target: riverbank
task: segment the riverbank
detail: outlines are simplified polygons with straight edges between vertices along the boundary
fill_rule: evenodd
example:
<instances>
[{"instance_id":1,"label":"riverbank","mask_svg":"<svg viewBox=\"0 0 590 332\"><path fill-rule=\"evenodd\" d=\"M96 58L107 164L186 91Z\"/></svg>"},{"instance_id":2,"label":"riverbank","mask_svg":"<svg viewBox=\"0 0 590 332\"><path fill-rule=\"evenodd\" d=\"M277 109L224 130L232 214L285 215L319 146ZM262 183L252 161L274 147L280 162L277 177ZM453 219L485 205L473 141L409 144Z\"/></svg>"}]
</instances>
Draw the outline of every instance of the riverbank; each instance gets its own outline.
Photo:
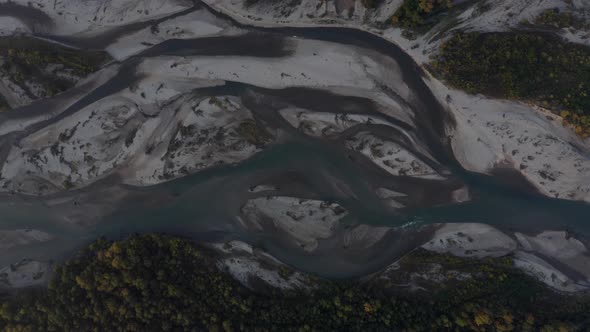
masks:
<instances>
[{"instance_id":1,"label":"riverbank","mask_svg":"<svg viewBox=\"0 0 590 332\"><path fill-rule=\"evenodd\" d=\"M399 48L373 31L369 36L362 27L281 28L253 28L230 21L226 16L191 10L166 22L114 27L116 34L104 32L77 41L101 40L121 63L112 63L70 91L56 98L2 114L2 191L43 203L52 213L2 220L3 229L35 228L54 236L66 229L76 232L58 239L78 244L105 234L167 230L210 236L221 234L229 239L264 245L269 254L300 270L335 278L355 277L375 272L432 239L434 229L423 225L442 222L482 220L494 225L510 222L530 232L570 227L588 235L585 220L588 211L581 205L570 206L560 200L546 200L538 194L574 201L588 201L588 148L557 120L518 103L472 96L447 88L418 66L427 54L397 38ZM502 226L504 235L488 226L464 225L479 247L473 247L458 235L461 225L437 235L443 246L429 248L458 254L477 250L477 255L515 255L519 265L559 289L574 292L586 287L585 246L564 241L565 235L537 240L572 249L570 257L558 256L553 249L515 241L513 232ZM24 257L52 256L43 243L14 246L2 257L17 262ZM243 281L247 263L228 260L222 264ZM200 25L193 18L210 25L199 34ZM8 213L25 205L2 207ZM530 183L507 183L525 177ZM451 218L438 210L449 207ZM524 177L507 176L507 169ZM276 188L269 192L250 188ZM443 243L461 243L456 248Z\"/></svg>"},{"instance_id":2,"label":"riverbank","mask_svg":"<svg viewBox=\"0 0 590 332\"><path fill-rule=\"evenodd\" d=\"M326 280L294 271L244 243L233 241L211 249L182 238L159 234L134 235L117 241L101 239L84 248L78 255L57 268L49 289L1 299L0 329L60 330L81 329L90 325L101 330L161 329L200 330L240 330L247 331L259 329L297 331L304 325L310 330L326 329L356 331L402 329L425 331L449 329L468 331L484 328L494 329L500 327L509 330L558 330L584 331L589 315L590 299L586 296L565 296L554 293L512 267L509 261L503 258L488 258L475 261L443 254L416 251L399 262L399 268L388 275L360 282L351 280ZM407 287L399 282L412 284L416 287Z\"/></svg>"},{"instance_id":3,"label":"riverbank","mask_svg":"<svg viewBox=\"0 0 590 332\"><path fill-rule=\"evenodd\" d=\"M587 246L564 231L545 231L528 235L519 232L511 233L502 232L488 225L482 224L450 224L442 224L432 239L422 246L422 248L439 253L449 253L461 257L469 257L477 259L488 257L511 257L515 267L536 278L556 290L569 293L586 292L590 290L590 256Z\"/></svg>"}]
</instances>

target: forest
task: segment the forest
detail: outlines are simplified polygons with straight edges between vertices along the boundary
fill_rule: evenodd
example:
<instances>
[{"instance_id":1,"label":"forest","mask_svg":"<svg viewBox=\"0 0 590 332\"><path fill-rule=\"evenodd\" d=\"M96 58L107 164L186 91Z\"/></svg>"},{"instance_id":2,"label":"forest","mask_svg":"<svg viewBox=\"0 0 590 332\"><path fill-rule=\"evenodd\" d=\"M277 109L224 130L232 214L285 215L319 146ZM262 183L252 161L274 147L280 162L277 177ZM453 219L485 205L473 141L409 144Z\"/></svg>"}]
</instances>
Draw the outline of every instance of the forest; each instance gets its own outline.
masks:
<instances>
[{"instance_id":1,"label":"forest","mask_svg":"<svg viewBox=\"0 0 590 332\"><path fill-rule=\"evenodd\" d=\"M590 324L590 299L583 297L558 295L512 267L508 257L485 260L469 260L419 251L411 258L415 263L436 261L477 271L473 277L458 284L420 293L398 290L379 279L363 282L352 280L324 280L317 277L313 288L287 291L269 290L264 291L248 289L217 268L215 253L186 239L158 234L144 234L117 241L100 239L57 268L46 290L32 290L28 293L4 297L0 306L0 330L5 331L298 331L581 331Z\"/></svg>"},{"instance_id":2,"label":"forest","mask_svg":"<svg viewBox=\"0 0 590 332\"><path fill-rule=\"evenodd\" d=\"M448 82L451 86L465 90L470 93L481 93L490 96L528 101L538 104L559 114L569 123L575 127L578 134L583 137L589 137L590 130L590 47L566 42L550 34L519 32L505 33L457 33L442 45L438 54L430 65L433 72Z\"/></svg>"}]
</instances>

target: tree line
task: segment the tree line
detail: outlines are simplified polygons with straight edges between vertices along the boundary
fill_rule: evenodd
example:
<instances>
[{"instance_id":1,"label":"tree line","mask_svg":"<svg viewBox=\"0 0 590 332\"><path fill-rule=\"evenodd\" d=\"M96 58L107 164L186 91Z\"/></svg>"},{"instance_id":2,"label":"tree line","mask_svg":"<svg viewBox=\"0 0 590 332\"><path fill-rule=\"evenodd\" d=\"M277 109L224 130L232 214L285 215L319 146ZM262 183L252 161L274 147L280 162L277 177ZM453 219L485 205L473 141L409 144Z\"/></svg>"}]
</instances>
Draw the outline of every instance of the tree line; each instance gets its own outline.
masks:
<instances>
[{"instance_id":1,"label":"tree line","mask_svg":"<svg viewBox=\"0 0 590 332\"><path fill-rule=\"evenodd\" d=\"M293 331L583 331L590 323L590 303L587 298L557 295L509 266L507 258L484 262L478 266L473 278L451 287L444 287L422 295L397 290L381 280L362 283L356 280L333 281L318 279L313 289L254 291L243 286L216 266L216 254L187 240L160 234L134 235L122 241L98 240L73 258L58 267L47 289L4 299L0 307L0 331ZM444 263L458 259L423 253L412 258L417 262L424 260Z\"/></svg>"},{"instance_id":2,"label":"tree line","mask_svg":"<svg viewBox=\"0 0 590 332\"><path fill-rule=\"evenodd\" d=\"M590 136L590 48L586 46L570 43L550 34L521 32L505 32L485 33L471 32L469 33L457 33L441 45L439 52L430 65L434 73L440 76L451 85L471 93L482 93L490 96L532 101L561 115L564 119L575 127L578 134L584 137Z\"/></svg>"}]
</instances>

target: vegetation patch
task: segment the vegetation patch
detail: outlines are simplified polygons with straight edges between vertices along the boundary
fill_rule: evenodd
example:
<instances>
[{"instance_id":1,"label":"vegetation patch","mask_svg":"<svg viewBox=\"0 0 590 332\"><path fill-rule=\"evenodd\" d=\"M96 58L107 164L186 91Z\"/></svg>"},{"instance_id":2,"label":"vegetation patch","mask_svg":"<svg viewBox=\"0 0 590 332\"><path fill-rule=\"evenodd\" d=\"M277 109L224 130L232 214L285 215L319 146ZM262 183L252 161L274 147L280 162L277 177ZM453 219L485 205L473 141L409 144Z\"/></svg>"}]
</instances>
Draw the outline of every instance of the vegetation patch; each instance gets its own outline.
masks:
<instances>
[{"instance_id":1,"label":"vegetation patch","mask_svg":"<svg viewBox=\"0 0 590 332\"><path fill-rule=\"evenodd\" d=\"M512 267L507 257L478 261L420 251L406 259L405 265L436 264L473 271L473 277L455 287L445 287L421 297L414 293L390 291L381 279L369 282L317 280L317 288L309 290L258 292L247 289L217 268L215 254L186 240L163 235L149 234L118 241L99 240L57 269L47 291L6 299L0 306L0 330L7 331L324 331L582 331L590 320L590 301L584 297L569 297L555 294Z\"/></svg>"},{"instance_id":2,"label":"vegetation patch","mask_svg":"<svg viewBox=\"0 0 590 332\"><path fill-rule=\"evenodd\" d=\"M282 8L282 13L287 14L291 12L297 8L301 4L302 0L246 0L244 3L246 8L247 8L261 4L267 5L275 7L280 5Z\"/></svg>"},{"instance_id":3,"label":"vegetation patch","mask_svg":"<svg viewBox=\"0 0 590 332\"><path fill-rule=\"evenodd\" d=\"M105 52L97 52L77 50L38 40L24 37L6 37L0 39L0 75L7 77L14 83L23 89L31 99L50 97L71 88L81 79L99 69L100 65L110 59Z\"/></svg>"},{"instance_id":4,"label":"vegetation patch","mask_svg":"<svg viewBox=\"0 0 590 332\"><path fill-rule=\"evenodd\" d=\"M236 130L239 135L243 137L251 144L258 146L262 146L269 142L272 138L271 134L264 128L257 124L257 122L253 120L246 120L239 125Z\"/></svg>"},{"instance_id":5,"label":"vegetation patch","mask_svg":"<svg viewBox=\"0 0 590 332\"><path fill-rule=\"evenodd\" d=\"M4 96L0 95L0 112L3 112L11 109L7 102L6 101L3 97Z\"/></svg>"},{"instance_id":6,"label":"vegetation patch","mask_svg":"<svg viewBox=\"0 0 590 332\"><path fill-rule=\"evenodd\" d=\"M576 132L583 137L590 135L590 48L584 46L566 42L556 37L546 34L513 32L515 33L458 33L441 46L439 54L431 64L433 71L444 79L451 85L471 93L481 93L496 97L532 101L561 114L564 119L576 127Z\"/></svg>"},{"instance_id":7,"label":"vegetation patch","mask_svg":"<svg viewBox=\"0 0 590 332\"><path fill-rule=\"evenodd\" d=\"M560 29L565 28L571 28L580 29L587 28L589 25L585 23L582 19L576 17L573 13L560 11L560 8L550 9L543 12L535 18L534 24L537 25L546 26Z\"/></svg>"},{"instance_id":8,"label":"vegetation patch","mask_svg":"<svg viewBox=\"0 0 590 332\"><path fill-rule=\"evenodd\" d=\"M362 3L365 8L374 9L380 6L383 2L383 0L361 0Z\"/></svg>"},{"instance_id":9,"label":"vegetation patch","mask_svg":"<svg viewBox=\"0 0 590 332\"><path fill-rule=\"evenodd\" d=\"M446 11L452 7L452 0L405 0L392 17L392 22L394 26L405 28L417 29L416 28L428 29L439 21L434 18L439 14Z\"/></svg>"}]
</instances>

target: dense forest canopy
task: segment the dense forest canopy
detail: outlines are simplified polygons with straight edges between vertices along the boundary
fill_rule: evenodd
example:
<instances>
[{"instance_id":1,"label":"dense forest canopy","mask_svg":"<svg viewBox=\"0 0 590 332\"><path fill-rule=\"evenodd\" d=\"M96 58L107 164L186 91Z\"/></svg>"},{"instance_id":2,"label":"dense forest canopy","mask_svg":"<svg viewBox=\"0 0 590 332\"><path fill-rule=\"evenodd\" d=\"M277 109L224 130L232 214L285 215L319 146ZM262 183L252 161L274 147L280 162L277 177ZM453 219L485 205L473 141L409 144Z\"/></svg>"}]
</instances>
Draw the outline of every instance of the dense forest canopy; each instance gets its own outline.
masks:
<instances>
[{"instance_id":1,"label":"dense forest canopy","mask_svg":"<svg viewBox=\"0 0 590 332\"><path fill-rule=\"evenodd\" d=\"M471 93L483 93L491 96L533 101L557 112L567 121L575 126L577 133L585 137L590 135L590 48L566 42L547 34L511 32L509 33L457 33L442 45L439 54L431 65L435 72L440 75L451 85Z\"/></svg>"},{"instance_id":2,"label":"dense forest canopy","mask_svg":"<svg viewBox=\"0 0 590 332\"><path fill-rule=\"evenodd\" d=\"M6 299L0 308L0 328L4 331L275 331L494 331L581 331L590 324L590 303L587 299L558 296L512 267L509 258L465 261L457 258L418 252L412 258L415 262L436 260L444 264L462 264L476 270L478 276L453 287L444 287L428 295L403 292L381 280L363 283L352 281L317 281L317 288L310 290L284 291L254 291L244 287L216 266L215 254L186 240L163 235L150 234L132 237L121 241L98 240L74 258L58 267L47 291Z\"/></svg>"}]
</instances>

